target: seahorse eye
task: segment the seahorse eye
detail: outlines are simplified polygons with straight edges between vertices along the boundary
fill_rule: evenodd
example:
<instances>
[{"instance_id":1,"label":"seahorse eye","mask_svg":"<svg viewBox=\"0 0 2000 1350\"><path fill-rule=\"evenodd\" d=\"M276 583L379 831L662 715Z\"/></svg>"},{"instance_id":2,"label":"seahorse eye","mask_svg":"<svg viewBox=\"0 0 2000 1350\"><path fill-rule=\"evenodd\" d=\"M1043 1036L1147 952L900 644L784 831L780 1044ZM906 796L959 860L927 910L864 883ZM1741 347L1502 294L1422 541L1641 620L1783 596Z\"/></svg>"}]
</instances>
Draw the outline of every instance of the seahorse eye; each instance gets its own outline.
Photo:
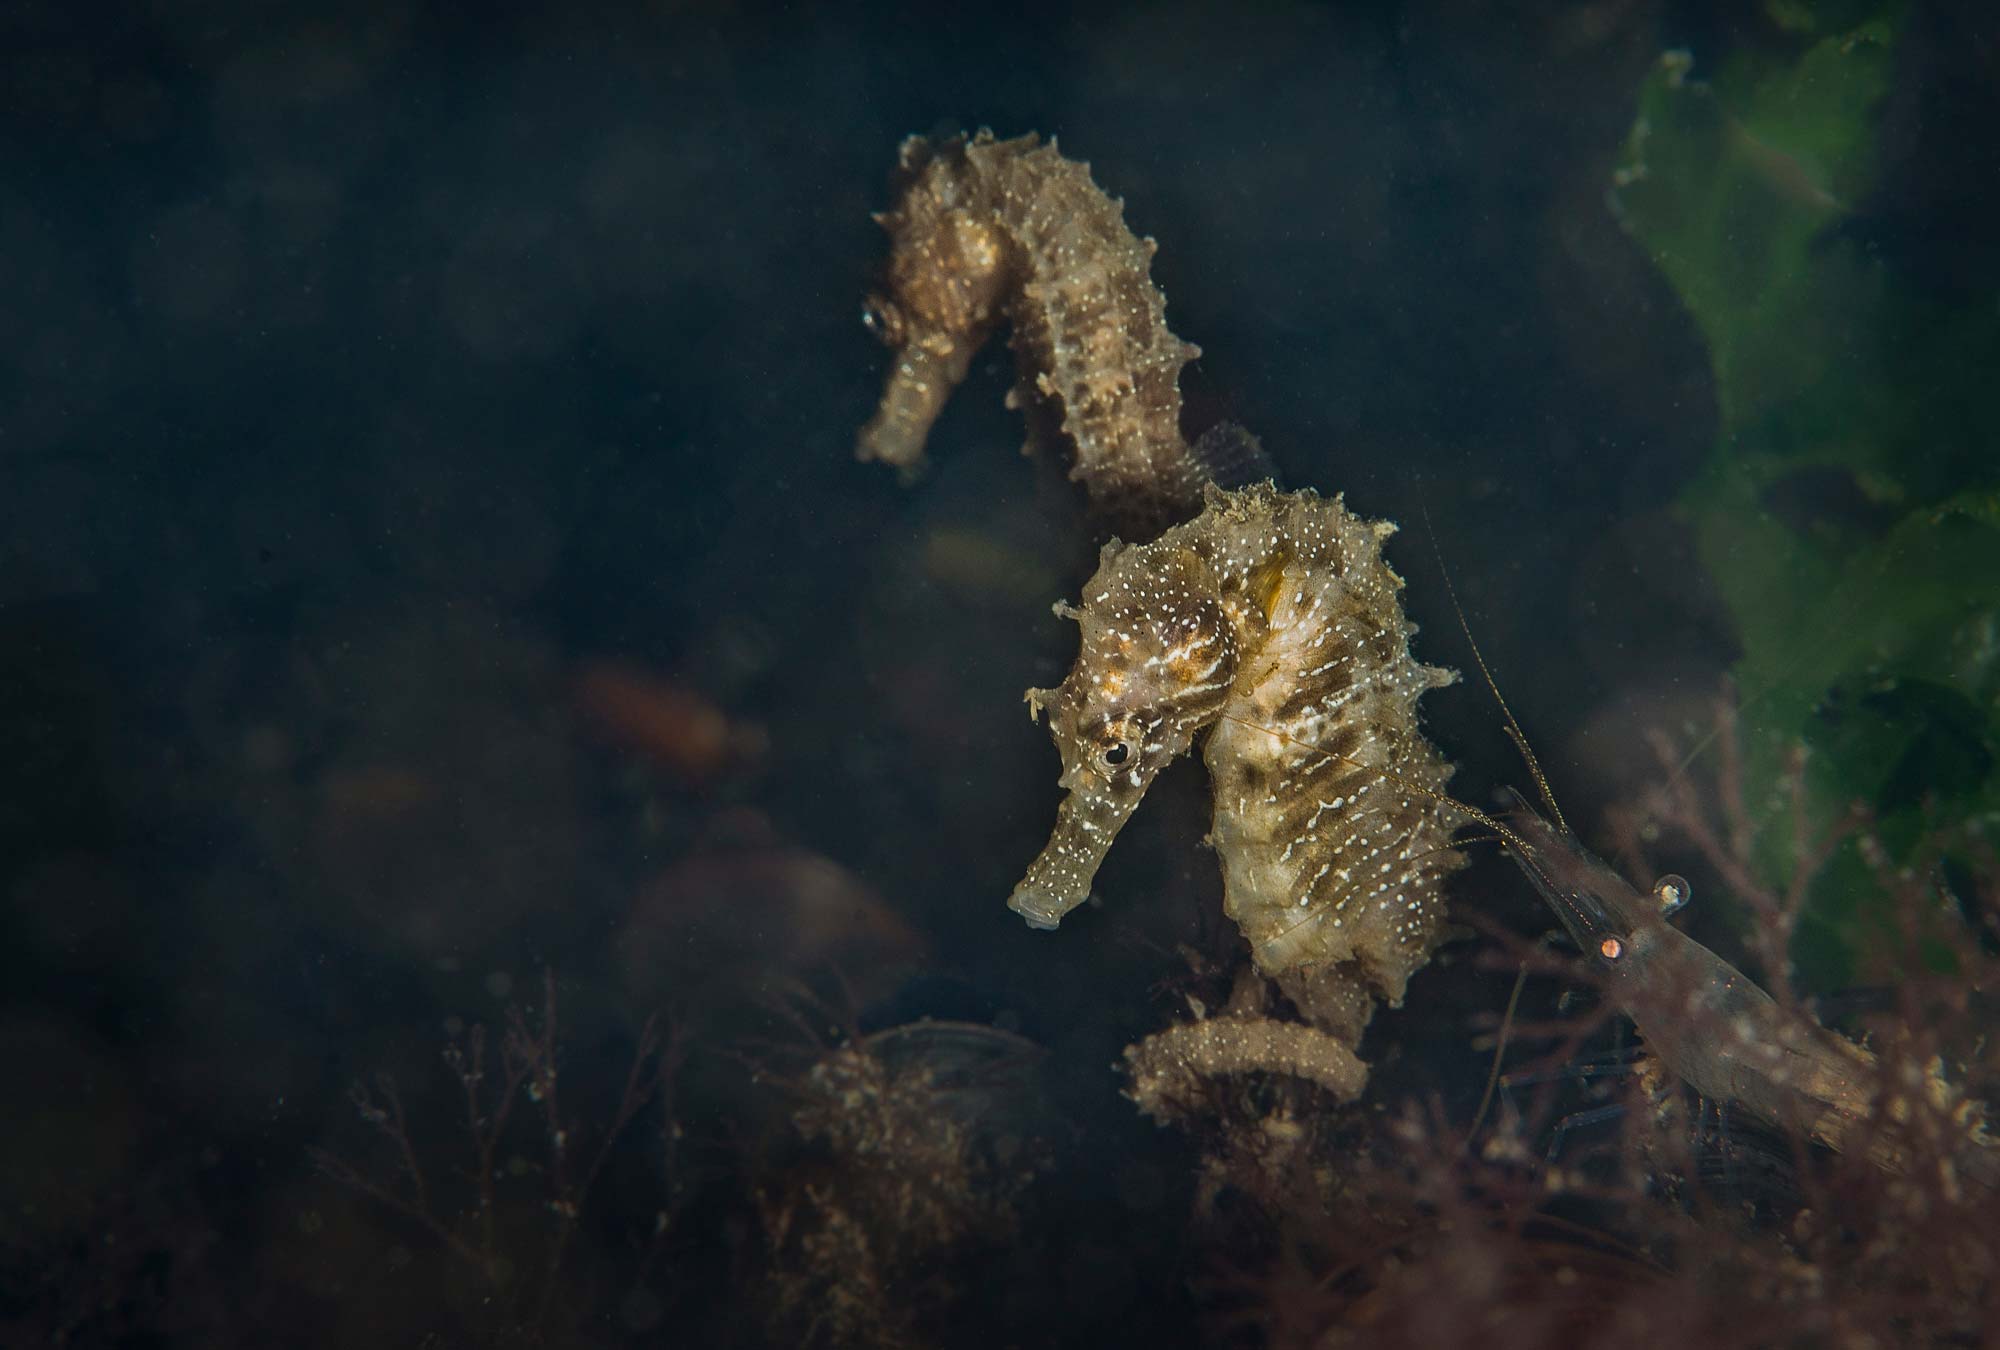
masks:
<instances>
[{"instance_id":1,"label":"seahorse eye","mask_svg":"<svg viewBox=\"0 0 2000 1350\"><path fill-rule=\"evenodd\" d=\"M864 302L861 318L864 328L873 336L886 345L895 346L902 345L904 327L901 312L894 302L882 296L870 295Z\"/></svg>"},{"instance_id":2,"label":"seahorse eye","mask_svg":"<svg viewBox=\"0 0 2000 1350\"><path fill-rule=\"evenodd\" d=\"M1107 766L1117 767L1125 763L1129 756L1129 747L1124 741L1118 741L1110 744L1102 750L1102 760Z\"/></svg>"}]
</instances>

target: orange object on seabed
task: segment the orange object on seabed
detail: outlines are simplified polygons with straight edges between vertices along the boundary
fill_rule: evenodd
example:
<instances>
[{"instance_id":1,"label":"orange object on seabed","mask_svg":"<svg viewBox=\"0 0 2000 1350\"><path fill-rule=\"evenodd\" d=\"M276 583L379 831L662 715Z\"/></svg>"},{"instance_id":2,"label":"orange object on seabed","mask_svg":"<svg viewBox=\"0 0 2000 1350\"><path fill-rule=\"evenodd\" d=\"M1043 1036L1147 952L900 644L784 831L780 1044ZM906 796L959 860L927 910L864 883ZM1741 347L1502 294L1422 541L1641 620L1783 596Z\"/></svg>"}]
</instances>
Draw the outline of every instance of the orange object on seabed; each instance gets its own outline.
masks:
<instances>
[{"instance_id":1,"label":"orange object on seabed","mask_svg":"<svg viewBox=\"0 0 2000 1350\"><path fill-rule=\"evenodd\" d=\"M589 721L611 741L646 755L691 785L701 785L762 755L769 741L761 725L735 720L699 692L622 663L597 660L583 665L576 679L576 703Z\"/></svg>"},{"instance_id":2,"label":"orange object on seabed","mask_svg":"<svg viewBox=\"0 0 2000 1350\"><path fill-rule=\"evenodd\" d=\"M718 839L662 869L642 890L616 943L620 963L635 990L665 984L685 995L687 980L733 982L750 969L800 976L831 970L847 984L861 1006L892 991L904 976L927 960L927 945L916 929L867 883L831 859L784 840L759 813L744 810L718 821Z\"/></svg>"}]
</instances>

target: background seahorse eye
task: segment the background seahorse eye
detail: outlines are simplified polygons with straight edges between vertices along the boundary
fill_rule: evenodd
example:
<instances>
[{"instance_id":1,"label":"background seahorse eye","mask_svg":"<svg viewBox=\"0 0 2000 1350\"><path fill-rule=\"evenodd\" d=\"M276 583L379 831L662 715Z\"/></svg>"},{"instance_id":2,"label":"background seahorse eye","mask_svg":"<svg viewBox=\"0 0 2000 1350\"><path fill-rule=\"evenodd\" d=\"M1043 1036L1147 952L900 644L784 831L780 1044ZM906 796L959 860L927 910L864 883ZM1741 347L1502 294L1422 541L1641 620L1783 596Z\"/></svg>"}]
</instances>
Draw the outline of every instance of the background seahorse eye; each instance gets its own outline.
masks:
<instances>
[{"instance_id":1,"label":"background seahorse eye","mask_svg":"<svg viewBox=\"0 0 2000 1350\"><path fill-rule=\"evenodd\" d=\"M1114 768L1121 765L1129 758L1129 747L1124 741L1118 741L1107 745L1102 752L1103 763Z\"/></svg>"},{"instance_id":2,"label":"background seahorse eye","mask_svg":"<svg viewBox=\"0 0 2000 1350\"><path fill-rule=\"evenodd\" d=\"M889 345L898 345L903 341L904 329L900 310L892 301L880 296L871 295L864 301L861 317L864 328L879 341Z\"/></svg>"}]
</instances>

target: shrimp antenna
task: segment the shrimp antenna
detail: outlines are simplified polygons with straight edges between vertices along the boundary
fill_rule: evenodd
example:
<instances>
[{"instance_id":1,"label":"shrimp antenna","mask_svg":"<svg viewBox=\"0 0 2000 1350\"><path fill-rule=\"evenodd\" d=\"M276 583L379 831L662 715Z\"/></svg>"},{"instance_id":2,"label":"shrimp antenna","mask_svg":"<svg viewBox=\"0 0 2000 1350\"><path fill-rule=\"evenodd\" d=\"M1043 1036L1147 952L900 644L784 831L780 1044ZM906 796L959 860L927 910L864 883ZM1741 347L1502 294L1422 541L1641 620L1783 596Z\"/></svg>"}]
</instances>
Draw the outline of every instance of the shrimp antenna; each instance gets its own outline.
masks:
<instances>
[{"instance_id":1,"label":"shrimp antenna","mask_svg":"<svg viewBox=\"0 0 2000 1350\"><path fill-rule=\"evenodd\" d=\"M1563 834L1570 835L1571 831L1552 791L1537 757L1501 691L1472 633L1443 557L1428 511L1427 503L1419 501L1427 536L1459 624L1484 681L1506 719L1508 734L1523 757L1543 802Z\"/></svg>"}]
</instances>

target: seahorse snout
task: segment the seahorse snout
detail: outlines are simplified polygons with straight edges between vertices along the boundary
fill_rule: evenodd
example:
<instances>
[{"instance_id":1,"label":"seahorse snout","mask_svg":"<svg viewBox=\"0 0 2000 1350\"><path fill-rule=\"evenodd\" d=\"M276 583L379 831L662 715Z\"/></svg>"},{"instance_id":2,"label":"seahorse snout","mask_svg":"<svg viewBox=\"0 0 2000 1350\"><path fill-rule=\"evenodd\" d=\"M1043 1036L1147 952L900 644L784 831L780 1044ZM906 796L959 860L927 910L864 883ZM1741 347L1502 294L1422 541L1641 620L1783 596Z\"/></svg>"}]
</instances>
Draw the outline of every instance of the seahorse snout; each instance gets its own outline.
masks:
<instances>
[{"instance_id":1,"label":"seahorse snout","mask_svg":"<svg viewBox=\"0 0 2000 1350\"><path fill-rule=\"evenodd\" d=\"M1008 907L1022 917L1030 928L1042 931L1054 931L1060 926L1062 914L1067 911L1047 895L1037 892L1018 890L1008 900Z\"/></svg>"}]
</instances>

